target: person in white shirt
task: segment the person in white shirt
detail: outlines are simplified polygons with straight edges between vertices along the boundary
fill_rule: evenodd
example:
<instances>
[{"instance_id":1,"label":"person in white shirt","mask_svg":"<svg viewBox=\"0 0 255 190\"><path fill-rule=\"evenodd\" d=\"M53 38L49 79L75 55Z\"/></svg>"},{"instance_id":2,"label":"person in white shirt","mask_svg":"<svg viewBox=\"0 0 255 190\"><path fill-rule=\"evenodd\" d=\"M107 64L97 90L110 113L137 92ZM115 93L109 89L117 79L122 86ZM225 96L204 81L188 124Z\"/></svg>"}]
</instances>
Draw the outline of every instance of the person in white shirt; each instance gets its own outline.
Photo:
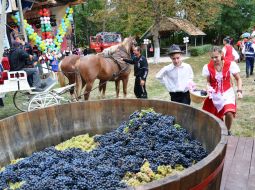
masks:
<instances>
[{"instance_id":1,"label":"person in white shirt","mask_svg":"<svg viewBox=\"0 0 255 190\"><path fill-rule=\"evenodd\" d=\"M172 61L173 62L169 65L164 67L156 74L156 79L157 79L163 84L164 84L170 95L171 101L173 101L190 105L191 100L190 99L189 89L190 85L193 81L193 77L194 77L192 68L189 64L182 62L182 52L179 46L174 44L170 48L169 55Z\"/></svg>"}]
</instances>

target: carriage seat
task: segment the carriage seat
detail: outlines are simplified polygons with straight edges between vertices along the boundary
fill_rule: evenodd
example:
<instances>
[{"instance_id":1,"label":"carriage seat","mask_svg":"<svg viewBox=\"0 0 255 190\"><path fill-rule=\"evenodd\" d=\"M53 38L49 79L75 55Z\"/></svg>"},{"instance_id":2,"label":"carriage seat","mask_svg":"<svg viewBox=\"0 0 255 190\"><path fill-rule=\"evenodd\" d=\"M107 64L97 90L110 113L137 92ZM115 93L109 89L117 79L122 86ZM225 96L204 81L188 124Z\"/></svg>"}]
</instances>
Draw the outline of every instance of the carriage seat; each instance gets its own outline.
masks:
<instances>
[{"instance_id":1,"label":"carriage seat","mask_svg":"<svg viewBox=\"0 0 255 190\"><path fill-rule=\"evenodd\" d=\"M25 71L12 71L8 72L4 71L1 75L0 89L0 93L4 93L14 91L25 90L29 90L31 89L27 81L27 75Z\"/></svg>"}]
</instances>

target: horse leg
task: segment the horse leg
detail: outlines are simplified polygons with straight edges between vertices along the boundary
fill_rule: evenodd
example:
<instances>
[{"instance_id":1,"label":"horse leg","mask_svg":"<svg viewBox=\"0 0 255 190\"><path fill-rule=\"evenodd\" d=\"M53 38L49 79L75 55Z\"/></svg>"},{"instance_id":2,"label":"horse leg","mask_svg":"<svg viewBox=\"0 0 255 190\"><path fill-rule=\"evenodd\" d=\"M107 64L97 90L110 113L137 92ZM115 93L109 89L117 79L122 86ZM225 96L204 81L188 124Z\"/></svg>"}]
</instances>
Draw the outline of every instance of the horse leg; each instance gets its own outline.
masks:
<instances>
[{"instance_id":1,"label":"horse leg","mask_svg":"<svg viewBox=\"0 0 255 190\"><path fill-rule=\"evenodd\" d=\"M104 82L104 84L102 86L102 94L101 98L104 99L105 99L106 86L106 82Z\"/></svg>"},{"instance_id":2,"label":"horse leg","mask_svg":"<svg viewBox=\"0 0 255 190\"><path fill-rule=\"evenodd\" d=\"M126 98L127 94L127 88L128 82L128 78L122 80L123 86L123 90L124 98Z\"/></svg>"},{"instance_id":3,"label":"horse leg","mask_svg":"<svg viewBox=\"0 0 255 190\"><path fill-rule=\"evenodd\" d=\"M115 83L116 97L117 98L119 98L120 84L120 80L116 80Z\"/></svg>"},{"instance_id":4,"label":"horse leg","mask_svg":"<svg viewBox=\"0 0 255 190\"><path fill-rule=\"evenodd\" d=\"M105 97L106 85L106 81L104 81L100 80L99 85L100 99L104 99Z\"/></svg>"},{"instance_id":5,"label":"horse leg","mask_svg":"<svg viewBox=\"0 0 255 190\"><path fill-rule=\"evenodd\" d=\"M90 93L93 86L94 81L90 81L86 83L86 86L84 94L84 99L87 100L89 99Z\"/></svg>"},{"instance_id":6,"label":"horse leg","mask_svg":"<svg viewBox=\"0 0 255 190\"><path fill-rule=\"evenodd\" d=\"M75 83L76 83L75 88L77 99L81 94L81 93L83 82L81 81L83 81L80 74L78 73L76 73L75 78Z\"/></svg>"}]
</instances>

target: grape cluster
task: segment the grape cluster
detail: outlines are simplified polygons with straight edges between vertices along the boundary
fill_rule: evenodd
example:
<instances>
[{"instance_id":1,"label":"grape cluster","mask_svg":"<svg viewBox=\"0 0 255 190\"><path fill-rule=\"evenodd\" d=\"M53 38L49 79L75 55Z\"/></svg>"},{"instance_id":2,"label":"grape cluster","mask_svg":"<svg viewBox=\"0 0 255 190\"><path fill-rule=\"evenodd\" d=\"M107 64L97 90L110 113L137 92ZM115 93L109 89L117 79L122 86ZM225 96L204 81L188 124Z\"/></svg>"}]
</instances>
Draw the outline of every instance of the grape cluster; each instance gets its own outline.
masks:
<instances>
[{"instance_id":1,"label":"grape cluster","mask_svg":"<svg viewBox=\"0 0 255 190\"><path fill-rule=\"evenodd\" d=\"M150 165L150 170L164 177L162 167L158 172L158 168L165 166L170 171L169 167L174 169L181 165L186 168L206 157L207 153L198 141L192 139L185 129L175 123L175 117L156 113L152 110L143 110L137 111L130 115L129 120L122 122L118 128L106 134L94 136L93 143L91 139L88 143L94 147L89 151L84 151L80 148L74 148L62 149L58 150L54 147L49 147L42 151L34 153L30 156L21 160L14 164L8 165L0 174L0 189L8 188L9 183L17 183L22 182L23 185L18 189L24 190L37 189L67 189L92 190L96 189L107 190L121 189L127 187L124 178L127 174L127 172L136 174L147 177L139 173L146 160ZM96 143L97 147L93 146Z\"/></svg>"},{"instance_id":2,"label":"grape cluster","mask_svg":"<svg viewBox=\"0 0 255 190\"><path fill-rule=\"evenodd\" d=\"M83 134L85 135L80 135L72 138L54 147L58 150L64 150L70 148L79 148L84 151L90 151L96 148L97 144L94 141L93 137L90 137L89 134Z\"/></svg>"}]
</instances>

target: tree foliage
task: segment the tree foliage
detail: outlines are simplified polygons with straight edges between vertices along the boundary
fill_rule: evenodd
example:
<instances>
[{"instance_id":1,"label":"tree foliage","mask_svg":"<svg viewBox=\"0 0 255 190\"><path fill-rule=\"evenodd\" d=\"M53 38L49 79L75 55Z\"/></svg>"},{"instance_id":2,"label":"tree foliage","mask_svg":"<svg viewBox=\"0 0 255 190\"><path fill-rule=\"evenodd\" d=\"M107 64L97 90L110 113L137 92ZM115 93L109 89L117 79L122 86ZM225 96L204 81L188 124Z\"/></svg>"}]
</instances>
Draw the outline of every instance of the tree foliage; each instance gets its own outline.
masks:
<instances>
[{"instance_id":1,"label":"tree foliage","mask_svg":"<svg viewBox=\"0 0 255 190\"><path fill-rule=\"evenodd\" d=\"M140 36L153 24L157 26L155 31L153 32L157 39L157 29L159 28L157 25L163 16L177 16L183 18L185 18L201 29L209 33L208 37L229 35L237 37L244 31L249 29L255 22L254 14L255 10L254 4L254 0L174 0L97 0L87 0L85 4L77 6L75 9L75 13L76 33L77 41L84 41L88 45L88 37L102 31L112 31L121 32L124 37L131 35Z\"/></svg>"},{"instance_id":2,"label":"tree foliage","mask_svg":"<svg viewBox=\"0 0 255 190\"><path fill-rule=\"evenodd\" d=\"M214 26L210 27L217 31L218 36L223 36L228 35L237 38L244 32L246 31L250 31L250 27L255 14L255 7L254 2L245 0L234 0L234 2L233 6L223 5L222 5L220 14L219 14Z\"/></svg>"},{"instance_id":3,"label":"tree foliage","mask_svg":"<svg viewBox=\"0 0 255 190\"><path fill-rule=\"evenodd\" d=\"M75 29L75 33L77 45L82 46L84 46L89 43L89 36L94 34L101 30L99 23L95 22L92 18L99 12L102 10L104 5L101 0L87 0L86 3L75 7L74 11Z\"/></svg>"},{"instance_id":4,"label":"tree foliage","mask_svg":"<svg viewBox=\"0 0 255 190\"><path fill-rule=\"evenodd\" d=\"M213 25L221 11L221 7L222 5L226 5L230 6L233 2L233 0L183 0L179 0L176 4L176 14L180 16L181 17L185 18L190 21L196 26L197 26L201 29L203 29L212 25Z\"/></svg>"}]
</instances>

